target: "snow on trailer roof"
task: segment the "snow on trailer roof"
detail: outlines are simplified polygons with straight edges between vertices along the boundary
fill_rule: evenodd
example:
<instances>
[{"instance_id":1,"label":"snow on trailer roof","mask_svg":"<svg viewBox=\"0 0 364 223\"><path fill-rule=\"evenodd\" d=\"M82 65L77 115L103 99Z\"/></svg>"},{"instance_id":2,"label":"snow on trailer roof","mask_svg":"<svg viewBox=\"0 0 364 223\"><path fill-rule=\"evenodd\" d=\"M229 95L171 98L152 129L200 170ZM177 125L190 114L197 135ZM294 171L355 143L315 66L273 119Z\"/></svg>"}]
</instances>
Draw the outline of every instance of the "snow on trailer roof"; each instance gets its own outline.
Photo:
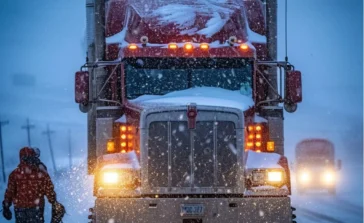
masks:
<instances>
[{"instance_id":1,"label":"snow on trailer roof","mask_svg":"<svg viewBox=\"0 0 364 223\"><path fill-rule=\"evenodd\" d=\"M148 0L148 3L142 3L146 1L132 1L132 5L141 17L149 18L157 20L156 26L165 26L171 23L176 24L178 28L182 30L180 34L194 34L196 33L210 37L221 30L231 16L235 9L241 8L237 1L217 0ZM196 22L199 16L207 18L205 19L205 27L196 27Z\"/></svg>"},{"instance_id":2,"label":"snow on trailer roof","mask_svg":"<svg viewBox=\"0 0 364 223\"><path fill-rule=\"evenodd\" d=\"M144 95L129 101L135 104L139 105L143 107L156 107L170 105L179 105L183 106L187 105L191 103L196 103L198 107L199 105L208 106L216 106L223 107L236 108L242 111L246 110L250 107L254 105L254 103L251 96L244 95L239 91L233 91L215 87L196 87L184 90L172 92L164 95Z\"/></svg>"},{"instance_id":3,"label":"snow on trailer roof","mask_svg":"<svg viewBox=\"0 0 364 223\"><path fill-rule=\"evenodd\" d=\"M120 43L124 46L129 43L138 43L141 36L145 35L149 37L149 43L162 44L166 44L170 42L182 42L186 41L205 42L211 43L217 40L223 43L231 36L235 36L240 40L244 42L251 41L249 42L266 43L266 37L252 31L249 27L244 10L244 5L242 0L138 0L128 0L126 4L123 8L125 15L122 31L106 38L107 44Z\"/></svg>"}]
</instances>

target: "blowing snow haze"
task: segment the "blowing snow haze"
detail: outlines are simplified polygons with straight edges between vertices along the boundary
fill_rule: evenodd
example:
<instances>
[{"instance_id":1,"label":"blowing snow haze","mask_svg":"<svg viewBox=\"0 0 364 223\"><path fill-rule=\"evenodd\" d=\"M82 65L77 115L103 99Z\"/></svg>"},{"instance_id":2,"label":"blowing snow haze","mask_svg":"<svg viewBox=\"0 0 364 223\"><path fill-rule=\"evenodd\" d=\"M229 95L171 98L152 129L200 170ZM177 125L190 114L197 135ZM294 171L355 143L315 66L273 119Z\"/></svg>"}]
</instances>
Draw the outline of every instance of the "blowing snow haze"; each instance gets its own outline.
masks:
<instances>
[{"instance_id":1,"label":"blowing snow haze","mask_svg":"<svg viewBox=\"0 0 364 223\"><path fill-rule=\"evenodd\" d=\"M54 132L51 137L58 167L68 166L68 130L71 131L74 163L86 162L87 151L86 126L87 115L80 112L74 101L74 74L85 61L86 50L85 41L85 0L0 0L0 59L1 63L0 84L0 120L8 120L9 124L2 128L6 173L8 174L18 163L18 152L20 148L27 145L26 131L20 127L25 125L28 117L35 128L31 130L31 143L41 149L41 158L51 170L52 168L47 137L43 134L48 123ZM294 150L297 143L306 138L324 138L332 141L336 149L336 159L342 159L345 184L340 184L339 189L343 194L352 191L356 194L350 197L355 204L362 206L363 186L363 2L359 0L296 0L288 2L288 58L303 73L303 102L299 104L297 112L293 114L285 113L285 150L290 161L294 159ZM278 58L283 61L285 56L284 27L284 0L278 0L279 9L278 40Z\"/></svg>"},{"instance_id":2,"label":"blowing snow haze","mask_svg":"<svg viewBox=\"0 0 364 223\"><path fill-rule=\"evenodd\" d=\"M6 160L10 160L6 168L13 169L17 164L18 150L23 146L27 145L27 138L26 131L21 128L28 117L35 128L31 130L32 145L39 147L42 152L41 156L50 167L49 152L46 136L42 134L48 123L55 132L52 136L56 156L60 158L57 164L63 166L68 164L68 150L67 137L68 128L72 133L72 144L75 157L85 157L85 124L86 116L78 112L78 107L74 102L73 72L84 62L85 48L84 44L85 18L84 1L73 1L69 0L55 1L38 0L34 1L19 1L5 0L0 2L0 25L2 29L0 40L1 53L0 57L2 70L0 75L0 119L9 120L10 124L3 128L3 139Z\"/></svg>"}]
</instances>

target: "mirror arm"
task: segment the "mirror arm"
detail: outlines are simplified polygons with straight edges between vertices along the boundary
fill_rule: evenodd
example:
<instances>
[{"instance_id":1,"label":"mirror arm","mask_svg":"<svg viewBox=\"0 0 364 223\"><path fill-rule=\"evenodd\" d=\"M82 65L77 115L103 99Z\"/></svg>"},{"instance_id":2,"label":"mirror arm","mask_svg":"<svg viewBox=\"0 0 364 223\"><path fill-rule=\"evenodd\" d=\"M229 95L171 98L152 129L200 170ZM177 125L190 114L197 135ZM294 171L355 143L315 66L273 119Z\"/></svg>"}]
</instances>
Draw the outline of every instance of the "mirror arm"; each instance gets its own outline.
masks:
<instances>
[{"instance_id":1,"label":"mirror arm","mask_svg":"<svg viewBox=\"0 0 364 223\"><path fill-rule=\"evenodd\" d=\"M106 86L106 85L114 74L118 67L119 67L120 63L118 64L117 64L114 68L111 73L106 80L100 90L97 94L96 99L98 99L101 94L101 93L104 89Z\"/></svg>"},{"instance_id":2,"label":"mirror arm","mask_svg":"<svg viewBox=\"0 0 364 223\"><path fill-rule=\"evenodd\" d=\"M122 106L122 103L121 103L117 101L105 99L97 99L97 101L106 102L114 103L120 106Z\"/></svg>"},{"instance_id":3,"label":"mirror arm","mask_svg":"<svg viewBox=\"0 0 364 223\"><path fill-rule=\"evenodd\" d=\"M257 104L257 108L258 107L262 104L272 102L280 102L278 103L284 102L283 98L281 96L274 88L269 81L259 69L256 69L257 72L264 80L274 92L278 97L279 98L273 99L272 99L261 101Z\"/></svg>"},{"instance_id":4,"label":"mirror arm","mask_svg":"<svg viewBox=\"0 0 364 223\"><path fill-rule=\"evenodd\" d=\"M258 60L256 63L258 64L256 65L262 65L271 67L275 66L281 68L282 68L282 67L287 69L288 70L295 70L294 65L290 64L289 62L283 61L262 61Z\"/></svg>"},{"instance_id":5,"label":"mirror arm","mask_svg":"<svg viewBox=\"0 0 364 223\"><path fill-rule=\"evenodd\" d=\"M86 62L85 64L81 66L80 70L81 72L83 68L92 68L103 67L107 66L118 65L124 61L126 59L122 58L124 59L119 58L119 59L112 61L96 61L93 63Z\"/></svg>"}]
</instances>

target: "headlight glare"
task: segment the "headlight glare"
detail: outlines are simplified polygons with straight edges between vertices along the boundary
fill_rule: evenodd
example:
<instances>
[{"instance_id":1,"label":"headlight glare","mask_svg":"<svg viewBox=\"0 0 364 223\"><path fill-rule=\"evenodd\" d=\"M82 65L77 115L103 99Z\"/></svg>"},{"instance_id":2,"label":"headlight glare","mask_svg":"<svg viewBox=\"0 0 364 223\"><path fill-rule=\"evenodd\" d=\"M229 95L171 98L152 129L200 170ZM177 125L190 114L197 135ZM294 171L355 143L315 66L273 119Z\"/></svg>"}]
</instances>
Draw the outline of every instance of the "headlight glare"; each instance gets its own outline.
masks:
<instances>
[{"instance_id":1,"label":"headlight glare","mask_svg":"<svg viewBox=\"0 0 364 223\"><path fill-rule=\"evenodd\" d=\"M326 183L333 183L335 179L335 177L333 173L331 172L326 172L324 175L324 179Z\"/></svg>"},{"instance_id":2,"label":"headlight glare","mask_svg":"<svg viewBox=\"0 0 364 223\"><path fill-rule=\"evenodd\" d=\"M302 173L301 173L300 177L300 181L304 183L306 183L310 181L310 174L308 172L304 172Z\"/></svg>"},{"instance_id":3,"label":"headlight glare","mask_svg":"<svg viewBox=\"0 0 364 223\"><path fill-rule=\"evenodd\" d=\"M106 184L117 184L119 180L119 174L116 172L104 172L103 175L103 183Z\"/></svg>"},{"instance_id":4,"label":"headlight glare","mask_svg":"<svg viewBox=\"0 0 364 223\"><path fill-rule=\"evenodd\" d=\"M264 170L256 170L252 172L251 179L253 185L258 186L266 185L279 186L284 185L285 181L284 175L284 171L280 170L271 170L268 169Z\"/></svg>"},{"instance_id":5,"label":"headlight glare","mask_svg":"<svg viewBox=\"0 0 364 223\"><path fill-rule=\"evenodd\" d=\"M276 183L284 181L283 180L283 176L281 175L283 175L281 171L270 171L272 172L268 172L268 182L272 182Z\"/></svg>"}]
</instances>

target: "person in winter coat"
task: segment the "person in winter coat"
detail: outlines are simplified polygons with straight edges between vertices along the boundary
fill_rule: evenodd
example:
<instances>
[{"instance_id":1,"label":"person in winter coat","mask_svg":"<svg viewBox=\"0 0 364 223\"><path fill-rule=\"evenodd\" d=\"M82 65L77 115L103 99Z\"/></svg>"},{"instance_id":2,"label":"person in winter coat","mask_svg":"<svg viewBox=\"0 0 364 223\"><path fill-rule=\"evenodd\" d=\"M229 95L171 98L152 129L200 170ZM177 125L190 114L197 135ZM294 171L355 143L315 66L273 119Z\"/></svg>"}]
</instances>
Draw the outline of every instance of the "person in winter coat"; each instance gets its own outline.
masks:
<instances>
[{"instance_id":1,"label":"person in winter coat","mask_svg":"<svg viewBox=\"0 0 364 223\"><path fill-rule=\"evenodd\" d=\"M44 164L42 164L36 154L34 149L28 147L24 147L19 151L20 163L16 169L10 174L8 181L8 186L4 197L3 206L3 216L8 220L12 220L12 212L10 211L10 207L13 203L14 208L16 223L44 223L44 211L45 201L44 196L46 196L53 209L56 209L60 207L64 209L64 208L61 204L57 202L56 195L53 184L50 177L47 172ZM52 222L56 222L52 218Z\"/></svg>"}]
</instances>

